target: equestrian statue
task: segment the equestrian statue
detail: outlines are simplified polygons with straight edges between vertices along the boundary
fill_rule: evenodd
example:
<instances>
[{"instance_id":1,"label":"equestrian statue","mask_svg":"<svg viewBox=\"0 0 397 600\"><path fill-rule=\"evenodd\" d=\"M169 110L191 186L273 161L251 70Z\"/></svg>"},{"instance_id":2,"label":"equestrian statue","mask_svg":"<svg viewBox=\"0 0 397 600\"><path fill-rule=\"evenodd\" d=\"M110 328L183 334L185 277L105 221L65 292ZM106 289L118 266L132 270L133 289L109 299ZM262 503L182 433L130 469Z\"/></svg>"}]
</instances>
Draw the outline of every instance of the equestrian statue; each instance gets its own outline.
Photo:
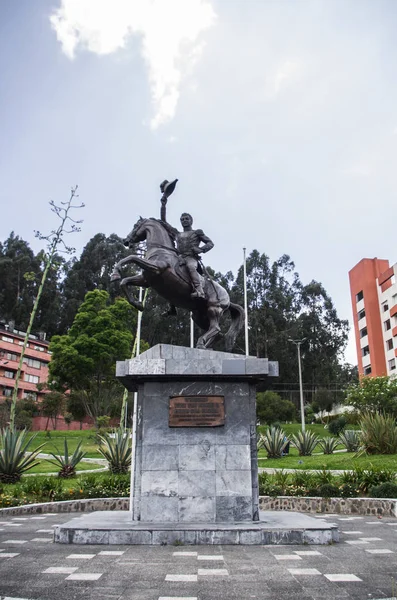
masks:
<instances>
[{"instance_id":1,"label":"equestrian statue","mask_svg":"<svg viewBox=\"0 0 397 600\"><path fill-rule=\"evenodd\" d=\"M178 179L171 182L164 180L160 186L161 194L161 219L149 218L140 218L123 242L128 248L145 240L147 249L144 258L137 255L128 256L117 263L111 276L111 281L121 280L120 285L130 303L141 312L145 308L134 296L132 287L152 288L170 304L168 315L176 314L176 306L191 311L193 320L203 332L199 338L196 347L201 349L210 348L221 334L219 322L224 312L229 311L231 318L231 324L224 337L226 351L232 351L237 336L244 323L244 309L237 304L232 303L226 290L218 283L211 278L201 261L200 255L212 249L214 245L210 238L200 229L193 229L193 220L190 214L184 212L180 218L183 229L182 233L170 225L166 219L166 207L168 199L174 190ZM122 277L121 268L130 263L138 265L143 270L138 275Z\"/></svg>"}]
</instances>

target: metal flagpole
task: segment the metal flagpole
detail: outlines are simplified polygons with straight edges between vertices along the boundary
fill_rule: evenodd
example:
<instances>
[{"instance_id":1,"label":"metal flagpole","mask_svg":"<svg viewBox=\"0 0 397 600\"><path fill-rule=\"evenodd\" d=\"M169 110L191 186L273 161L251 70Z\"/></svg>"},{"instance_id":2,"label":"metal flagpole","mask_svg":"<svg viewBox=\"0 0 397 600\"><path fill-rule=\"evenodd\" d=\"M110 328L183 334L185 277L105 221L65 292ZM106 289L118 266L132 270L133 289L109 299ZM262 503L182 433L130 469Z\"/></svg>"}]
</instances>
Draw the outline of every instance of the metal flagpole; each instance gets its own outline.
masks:
<instances>
[{"instance_id":1,"label":"metal flagpole","mask_svg":"<svg viewBox=\"0 0 397 600\"><path fill-rule=\"evenodd\" d=\"M136 391L134 394L132 423L132 442L131 465L130 501L130 511L132 520L134 520L134 508L133 504L135 477L135 465L136 443L137 421L137 403L138 395ZM138 311L137 321L136 348L135 357L140 356L141 320L142 322L142 311ZM139 287L139 302L142 302L143 288ZM146 298L147 291L146 289L145 298Z\"/></svg>"},{"instance_id":2,"label":"metal flagpole","mask_svg":"<svg viewBox=\"0 0 397 600\"><path fill-rule=\"evenodd\" d=\"M248 315L247 292L247 284L246 261L246 248L243 248L243 264L244 286L244 299L245 321L245 352L246 356L249 356L249 352L248 321Z\"/></svg>"}]
</instances>

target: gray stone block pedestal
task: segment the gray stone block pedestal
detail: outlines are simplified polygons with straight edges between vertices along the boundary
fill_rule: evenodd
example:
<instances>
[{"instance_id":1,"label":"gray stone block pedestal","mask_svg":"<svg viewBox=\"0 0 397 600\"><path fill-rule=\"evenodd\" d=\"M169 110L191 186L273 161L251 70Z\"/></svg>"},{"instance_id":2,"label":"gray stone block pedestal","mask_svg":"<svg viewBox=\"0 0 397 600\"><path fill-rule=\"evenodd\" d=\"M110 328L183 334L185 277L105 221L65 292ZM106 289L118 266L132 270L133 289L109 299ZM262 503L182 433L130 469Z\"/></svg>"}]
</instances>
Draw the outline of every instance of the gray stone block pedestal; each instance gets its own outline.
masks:
<instances>
[{"instance_id":1,"label":"gray stone block pedestal","mask_svg":"<svg viewBox=\"0 0 397 600\"><path fill-rule=\"evenodd\" d=\"M129 391L138 391L136 450L133 503L133 520L149 523L229 523L258 520L258 484L256 438L256 389L258 384L265 385L270 373L276 375L277 364L267 360L208 350L200 350L161 344L145 352L139 358L117 363L117 377ZM220 396L224 398L224 425L207 427L169 426L170 399L176 397L197 397Z\"/></svg>"},{"instance_id":2,"label":"gray stone block pedestal","mask_svg":"<svg viewBox=\"0 0 397 600\"><path fill-rule=\"evenodd\" d=\"M308 517L298 522L291 516L273 516L259 512L256 424L256 390L265 388L269 377L278 376L278 364L267 360L208 350L200 350L160 344L135 359L117 363L117 377L129 391L137 391L137 425L134 467L132 475L132 514L102 512L84 516L56 528L54 540L60 543L93 544L232 544L329 543L337 539L336 528ZM201 423L218 423L214 426L196 426ZM170 419L170 401L175 409ZM196 407L199 420L192 418Z\"/></svg>"}]
</instances>

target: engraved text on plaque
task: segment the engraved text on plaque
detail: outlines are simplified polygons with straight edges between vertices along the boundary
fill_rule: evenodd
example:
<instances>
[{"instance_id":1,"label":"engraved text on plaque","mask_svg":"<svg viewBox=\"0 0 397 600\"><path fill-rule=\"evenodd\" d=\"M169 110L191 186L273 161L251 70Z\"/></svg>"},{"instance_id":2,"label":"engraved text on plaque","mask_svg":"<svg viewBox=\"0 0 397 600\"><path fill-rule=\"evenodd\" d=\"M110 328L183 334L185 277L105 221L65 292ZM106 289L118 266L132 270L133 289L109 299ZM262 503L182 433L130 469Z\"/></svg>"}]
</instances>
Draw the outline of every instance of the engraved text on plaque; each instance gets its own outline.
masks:
<instances>
[{"instance_id":1,"label":"engraved text on plaque","mask_svg":"<svg viewBox=\"0 0 397 600\"><path fill-rule=\"evenodd\" d=\"M179 396L170 398L169 413L169 427L211 427L224 425L225 421L224 396Z\"/></svg>"}]
</instances>

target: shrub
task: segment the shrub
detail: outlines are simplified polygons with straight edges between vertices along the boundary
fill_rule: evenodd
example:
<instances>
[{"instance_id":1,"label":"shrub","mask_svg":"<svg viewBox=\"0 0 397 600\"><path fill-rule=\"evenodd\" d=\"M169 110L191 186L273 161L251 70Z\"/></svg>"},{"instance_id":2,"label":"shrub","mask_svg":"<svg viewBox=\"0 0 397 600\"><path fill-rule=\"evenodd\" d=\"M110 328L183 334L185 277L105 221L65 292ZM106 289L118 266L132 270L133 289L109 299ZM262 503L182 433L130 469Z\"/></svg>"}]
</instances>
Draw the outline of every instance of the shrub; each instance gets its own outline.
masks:
<instances>
[{"instance_id":1,"label":"shrub","mask_svg":"<svg viewBox=\"0 0 397 600\"><path fill-rule=\"evenodd\" d=\"M39 464L36 458L44 444L42 444L28 455L27 450L34 437L28 440L26 430L19 432L8 427L3 429L0 434L0 445L2 449L0 451L0 482L5 483L15 483L19 481L22 474Z\"/></svg>"},{"instance_id":2,"label":"shrub","mask_svg":"<svg viewBox=\"0 0 397 600\"><path fill-rule=\"evenodd\" d=\"M340 493L340 492L339 488L335 485L328 483L326 483L318 487L318 493L321 497L326 498L335 497L339 497Z\"/></svg>"},{"instance_id":3,"label":"shrub","mask_svg":"<svg viewBox=\"0 0 397 600\"><path fill-rule=\"evenodd\" d=\"M346 418L342 415L337 418L333 420L329 423L328 428L329 432L333 435L339 435L345 428L347 424Z\"/></svg>"},{"instance_id":4,"label":"shrub","mask_svg":"<svg viewBox=\"0 0 397 600\"><path fill-rule=\"evenodd\" d=\"M296 447L300 456L311 456L313 452L319 441L319 437L310 431L300 432L292 437L291 440L292 445Z\"/></svg>"},{"instance_id":5,"label":"shrub","mask_svg":"<svg viewBox=\"0 0 397 600\"><path fill-rule=\"evenodd\" d=\"M48 462L54 464L58 467L60 466L61 468L58 473L58 477L67 478L74 477L76 474L76 466L84 457L87 454L81 450L82 441L79 442L75 450L72 455L69 455L68 444L65 436L64 443L64 451L62 455L56 446L54 446L58 454L50 453L54 460L48 460Z\"/></svg>"},{"instance_id":6,"label":"shrub","mask_svg":"<svg viewBox=\"0 0 397 600\"><path fill-rule=\"evenodd\" d=\"M353 483L344 483L339 487L340 493L338 494L342 497L347 497L345 498L353 497L357 497L359 492L359 491Z\"/></svg>"},{"instance_id":7,"label":"shrub","mask_svg":"<svg viewBox=\"0 0 397 600\"><path fill-rule=\"evenodd\" d=\"M289 441L284 431L281 429L275 427L271 427L266 430L265 434L260 436L260 442L267 452L267 456L269 459L274 458L280 458Z\"/></svg>"},{"instance_id":8,"label":"shrub","mask_svg":"<svg viewBox=\"0 0 397 600\"><path fill-rule=\"evenodd\" d=\"M390 498L397 499L397 484L390 482L385 482L380 485L369 488L369 496L375 498Z\"/></svg>"},{"instance_id":9,"label":"shrub","mask_svg":"<svg viewBox=\"0 0 397 600\"><path fill-rule=\"evenodd\" d=\"M292 481L293 485L294 485L301 488L306 488L313 484L313 474L307 471L301 470L303 471L297 470L296 469L292 475Z\"/></svg>"},{"instance_id":10,"label":"shrub","mask_svg":"<svg viewBox=\"0 0 397 600\"><path fill-rule=\"evenodd\" d=\"M277 393L268 390L257 394L257 401L256 405L257 415L257 419L262 423L273 424L278 421L290 421L294 420L296 413L295 405L290 401L282 398Z\"/></svg>"},{"instance_id":11,"label":"shrub","mask_svg":"<svg viewBox=\"0 0 397 600\"><path fill-rule=\"evenodd\" d=\"M108 433L103 436L99 436L100 440L100 445L98 450L108 462L109 469L112 474L123 474L127 473L130 467L132 450L130 444L130 438L128 432L126 432L121 428L116 430L112 438Z\"/></svg>"},{"instance_id":12,"label":"shrub","mask_svg":"<svg viewBox=\"0 0 397 600\"><path fill-rule=\"evenodd\" d=\"M397 453L397 429L394 417L377 413L374 414L368 413L362 417L360 422L361 436L361 446L362 450L370 454L393 454Z\"/></svg>"},{"instance_id":13,"label":"shrub","mask_svg":"<svg viewBox=\"0 0 397 600\"><path fill-rule=\"evenodd\" d=\"M289 474L282 469L282 470L276 472L273 477L274 480L274 484L282 489L283 491L284 492L289 482Z\"/></svg>"},{"instance_id":14,"label":"shrub","mask_svg":"<svg viewBox=\"0 0 397 600\"><path fill-rule=\"evenodd\" d=\"M99 429L105 429L109 427L110 421L110 417L108 416L98 416L96 419L96 427Z\"/></svg>"},{"instance_id":15,"label":"shrub","mask_svg":"<svg viewBox=\"0 0 397 600\"><path fill-rule=\"evenodd\" d=\"M334 476L333 476L331 471L330 471L325 468L321 469L323 470L317 470L313 475L313 483L318 485L319 486L327 484L329 484L334 481Z\"/></svg>"},{"instance_id":16,"label":"shrub","mask_svg":"<svg viewBox=\"0 0 397 600\"><path fill-rule=\"evenodd\" d=\"M357 452L360 446L360 437L359 433L355 430L350 430L345 430L339 434L339 438L342 443L346 448L348 452Z\"/></svg>"},{"instance_id":17,"label":"shrub","mask_svg":"<svg viewBox=\"0 0 397 600\"><path fill-rule=\"evenodd\" d=\"M329 436L319 440L319 444L322 449L324 454L328 455L333 454L334 451L338 445L339 441L335 438Z\"/></svg>"}]
</instances>

